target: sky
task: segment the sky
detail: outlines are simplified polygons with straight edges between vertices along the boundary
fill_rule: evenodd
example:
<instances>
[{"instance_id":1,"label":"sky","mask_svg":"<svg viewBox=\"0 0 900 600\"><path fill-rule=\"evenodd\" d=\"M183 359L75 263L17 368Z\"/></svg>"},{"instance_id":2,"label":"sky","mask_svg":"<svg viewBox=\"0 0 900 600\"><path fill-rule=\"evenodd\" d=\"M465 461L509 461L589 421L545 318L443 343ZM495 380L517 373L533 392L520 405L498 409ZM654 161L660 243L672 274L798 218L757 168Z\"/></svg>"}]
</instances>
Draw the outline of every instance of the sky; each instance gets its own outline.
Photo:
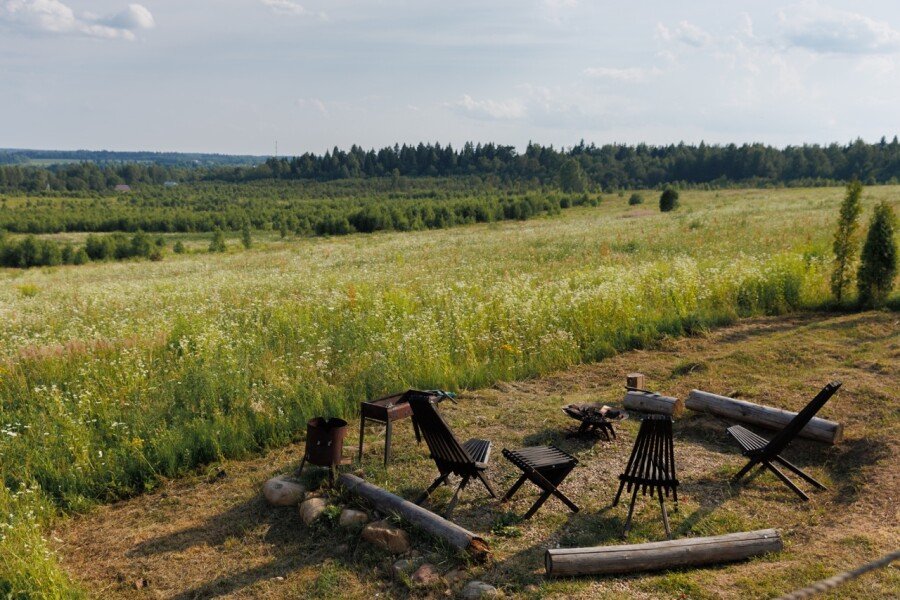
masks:
<instances>
[{"instance_id":1,"label":"sky","mask_svg":"<svg viewBox=\"0 0 900 600\"><path fill-rule=\"evenodd\" d=\"M900 130L900 2L889 1L732 1L442 0L141 0L140 4L119 0L0 0L0 148L152 150L271 155L291 155L357 145L377 148L396 143L438 142L460 146L467 140L524 146L530 141L567 147L579 143L725 143L762 142L774 145L889 139Z\"/></svg>"}]
</instances>

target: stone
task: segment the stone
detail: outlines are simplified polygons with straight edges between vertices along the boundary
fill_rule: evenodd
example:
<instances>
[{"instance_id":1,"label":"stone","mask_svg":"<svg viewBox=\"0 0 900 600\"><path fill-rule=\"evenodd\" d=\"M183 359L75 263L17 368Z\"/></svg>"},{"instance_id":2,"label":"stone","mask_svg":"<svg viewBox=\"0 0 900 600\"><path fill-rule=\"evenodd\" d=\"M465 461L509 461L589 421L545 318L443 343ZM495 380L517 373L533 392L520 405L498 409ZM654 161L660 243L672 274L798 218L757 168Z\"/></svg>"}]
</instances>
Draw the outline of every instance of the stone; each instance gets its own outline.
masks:
<instances>
[{"instance_id":1,"label":"stone","mask_svg":"<svg viewBox=\"0 0 900 600\"><path fill-rule=\"evenodd\" d=\"M399 579L404 575L408 575L417 569L423 562L421 558L402 558L393 563L391 570L393 577Z\"/></svg>"},{"instance_id":2,"label":"stone","mask_svg":"<svg viewBox=\"0 0 900 600\"><path fill-rule=\"evenodd\" d=\"M452 586L460 582L467 577L467 573L464 569L456 568L447 572L444 576L445 580Z\"/></svg>"},{"instance_id":3,"label":"stone","mask_svg":"<svg viewBox=\"0 0 900 600\"><path fill-rule=\"evenodd\" d=\"M311 525L322 515L326 508L326 503L324 499L320 498L310 498L300 504L299 511L301 518L307 526Z\"/></svg>"},{"instance_id":4,"label":"stone","mask_svg":"<svg viewBox=\"0 0 900 600\"><path fill-rule=\"evenodd\" d=\"M263 486L263 492L264 496L269 503L274 506L291 506L296 505L303 500L306 490L302 484L291 479L286 476L280 475L267 481Z\"/></svg>"},{"instance_id":5,"label":"stone","mask_svg":"<svg viewBox=\"0 0 900 600\"><path fill-rule=\"evenodd\" d=\"M359 527L365 524L370 520L366 512L345 508L342 511L339 517L339 526L347 528L352 528Z\"/></svg>"},{"instance_id":6,"label":"stone","mask_svg":"<svg viewBox=\"0 0 900 600\"><path fill-rule=\"evenodd\" d=\"M494 598L499 597L499 592L495 587L480 581L470 581L462 590L459 596L465 600L476 600L484 598Z\"/></svg>"},{"instance_id":7,"label":"stone","mask_svg":"<svg viewBox=\"0 0 900 600\"><path fill-rule=\"evenodd\" d=\"M410 579L415 585L422 586L432 586L441 581L441 576L434 565L428 563L424 563L411 575Z\"/></svg>"},{"instance_id":8,"label":"stone","mask_svg":"<svg viewBox=\"0 0 900 600\"><path fill-rule=\"evenodd\" d=\"M393 554L403 554L409 551L410 547L410 542L408 534L403 530L384 520L371 523L367 525L363 528L361 536L364 540Z\"/></svg>"}]
</instances>

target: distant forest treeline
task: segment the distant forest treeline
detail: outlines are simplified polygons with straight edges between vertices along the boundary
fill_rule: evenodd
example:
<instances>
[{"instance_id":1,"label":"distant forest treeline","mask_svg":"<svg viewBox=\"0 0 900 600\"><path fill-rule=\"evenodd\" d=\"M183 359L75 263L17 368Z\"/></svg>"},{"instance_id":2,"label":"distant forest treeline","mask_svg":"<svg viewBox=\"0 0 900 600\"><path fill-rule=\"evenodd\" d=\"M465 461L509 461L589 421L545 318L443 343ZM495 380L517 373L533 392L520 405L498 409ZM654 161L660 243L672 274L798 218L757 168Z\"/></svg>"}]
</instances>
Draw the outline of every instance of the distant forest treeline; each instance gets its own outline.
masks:
<instances>
[{"instance_id":1,"label":"distant forest treeline","mask_svg":"<svg viewBox=\"0 0 900 600\"><path fill-rule=\"evenodd\" d=\"M107 163L84 162L43 167L16 165L0 166L0 191L53 192L104 192L119 184L135 185L201 181L237 183L264 180L304 180L325 181L376 178L477 176L490 179L498 185L559 186L562 165L574 159L580 166L588 185L601 190L656 187L669 183L688 186L703 185L722 187L733 185L824 185L857 177L865 183L888 183L900 180L900 143L896 137L871 144L858 140L849 144L791 146L781 149L761 144L727 145L587 145L583 143L564 150L530 143L522 154L512 146L467 143L460 149L438 144L402 145L367 151L354 145L348 152L336 148L322 155L309 154L291 158L270 158L256 165L204 165L198 162L169 162L148 158L145 162Z\"/></svg>"},{"instance_id":2,"label":"distant forest treeline","mask_svg":"<svg viewBox=\"0 0 900 600\"><path fill-rule=\"evenodd\" d=\"M235 155L200 153L156 152L149 151L129 152L103 150L99 151L85 150L52 150L8 149L0 148L0 165L46 165L70 163L91 162L102 164L119 164L131 162L148 163L169 166L182 166L187 167L229 165L252 165L262 163L266 157L246 155Z\"/></svg>"}]
</instances>

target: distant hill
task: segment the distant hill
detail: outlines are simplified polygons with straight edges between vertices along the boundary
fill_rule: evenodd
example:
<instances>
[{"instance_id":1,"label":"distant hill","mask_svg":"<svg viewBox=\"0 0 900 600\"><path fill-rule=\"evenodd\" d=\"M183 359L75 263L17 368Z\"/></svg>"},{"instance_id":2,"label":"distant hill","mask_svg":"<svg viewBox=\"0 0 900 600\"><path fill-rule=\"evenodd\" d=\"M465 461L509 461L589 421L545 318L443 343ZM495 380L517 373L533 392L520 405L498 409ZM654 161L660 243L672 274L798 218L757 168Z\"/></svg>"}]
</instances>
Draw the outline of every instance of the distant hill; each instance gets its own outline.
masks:
<instances>
[{"instance_id":1,"label":"distant hill","mask_svg":"<svg viewBox=\"0 0 900 600\"><path fill-rule=\"evenodd\" d=\"M103 165L126 163L149 163L166 166L250 166L262 163L269 157L262 156L167 152L130 152L79 150L70 151L56 150L12 149L0 148L0 165L17 165L46 166L71 163L90 162Z\"/></svg>"}]
</instances>

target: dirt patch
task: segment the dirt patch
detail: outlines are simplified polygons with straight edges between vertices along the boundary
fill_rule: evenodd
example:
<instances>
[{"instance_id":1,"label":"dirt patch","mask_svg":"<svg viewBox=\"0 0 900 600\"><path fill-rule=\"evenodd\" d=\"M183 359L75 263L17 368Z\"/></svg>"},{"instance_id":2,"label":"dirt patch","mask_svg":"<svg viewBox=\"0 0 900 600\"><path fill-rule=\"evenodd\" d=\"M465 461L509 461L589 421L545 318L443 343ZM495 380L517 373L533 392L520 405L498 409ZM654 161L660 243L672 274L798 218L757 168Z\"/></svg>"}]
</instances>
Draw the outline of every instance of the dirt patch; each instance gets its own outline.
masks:
<instances>
[{"instance_id":1,"label":"dirt patch","mask_svg":"<svg viewBox=\"0 0 900 600\"><path fill-rule=\"evenodd\" d=\"M656 214L656 211L651 210L647 209L634 209L636 210L631 210L623 214L620 218L626 219L647 217Z\"/></svg>"},{"instance_id":2,"label":"dirt patch","mask_svg":"<svg viewBox=\"0 0 900 600\"><path fill-rule=\"evenodd\" d=\"M537 497L537 489L524 487L508 505L491 501L477 484L465 489L453 520L489 538L496 560L485 566L470 565L468 577L486 580L514 597L764 597L786 592L895 549L900 538L900 476L896 467L900 449L900 360L896 351L900 322L895 312L853 315L810 315L750 320L696 337L663 340L656 349L629 353L534 380L500 383L490 389L461 393L458 406L445 402L440 408L459 436L492 439L495 449L488 474L502 495L518 474L500 455L500 448L552 443L577 456L580 463L562 486L582 510L574 515L553 498L529 522L519 523L507 513L522 514ZM52 535L66 568L95 596L110 598L310 597L441 596L450 591L442 586L417 592L388 576L391 561L351 535L325 525L306 529L294 508L270 508L261 500L260 485L274 474L291 471L299 462L302 445L292 445L251 460L224 462L186 479L164 483L159 491L64 521ZM833 447L800 439L788 449L787 456L830 488L803 503L768 473L740 488L729 487L728 479L744 462L725 432L726 420L688 412L675 425L680 511L670 514L675 536L708 535L764 527L780 528L787 546L781 555L728 566L631 577L546 581L542 574L542 556L546 547L617 544L627 506L609 507L639 424L636 418L617 424L618 439L612 442L579 440L565 437L574 424L559 408L571 402L621 403L626 372L643 371L651 388L682 398L694 387L798 410L829 380L842 379L845 385L819 415L845 422L845 442ZM411 499L437 474L406 422L394 428L394 461L387 472L380 467L383 435L377 428L367 431L362 471L369 480ZM840 597L888 598L900 584L896 569L885 569L841 588ZM638 502L631 542L663 539L663 527L654 501ZM444 573L459 566L461 562L418 537L416 547ZM448 501L450 489L438 489L432 507ZM678 366L704 364L702 370Z\"/></svg>"}]
</instances>

